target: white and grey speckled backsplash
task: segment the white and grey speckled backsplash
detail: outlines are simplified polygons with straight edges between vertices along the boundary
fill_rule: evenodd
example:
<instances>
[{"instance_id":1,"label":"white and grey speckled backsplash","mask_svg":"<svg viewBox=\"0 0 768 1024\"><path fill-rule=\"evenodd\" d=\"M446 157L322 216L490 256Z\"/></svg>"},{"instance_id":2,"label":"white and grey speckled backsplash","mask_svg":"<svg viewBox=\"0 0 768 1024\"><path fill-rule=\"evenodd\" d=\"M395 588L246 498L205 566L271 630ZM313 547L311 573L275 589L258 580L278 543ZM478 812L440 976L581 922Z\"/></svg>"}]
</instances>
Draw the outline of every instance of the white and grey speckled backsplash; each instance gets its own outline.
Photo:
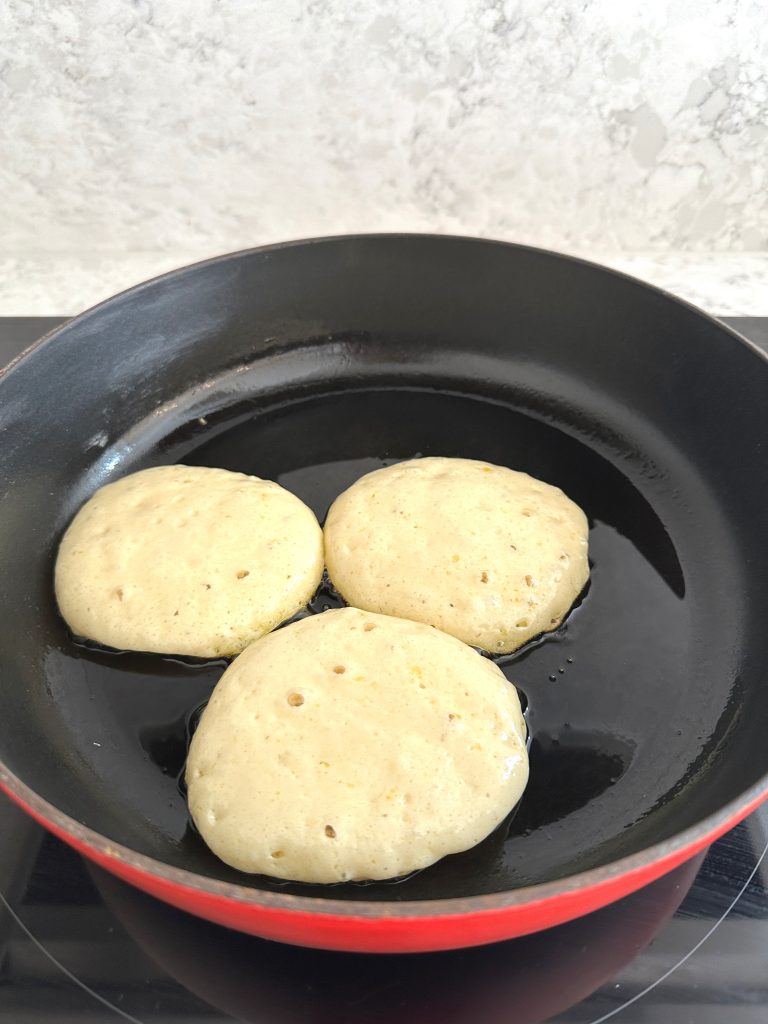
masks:
<instances>
[{"instance_id":1,"label":"white and grey speckled backsplash","mask_svg":"<svg viewBox=\"0 0 768 1024\"><path fill-rule=\"evenodd\" d=\"M80 258L142 251L186 260L277 239L358 230L438 230L509 238L582 253L695 250L768 252L768 18L763 0L645 0L641 3L561 0L164 0L6 0L0 7L0 194L3 207L0 256L67 254Z\"/></svg>"}]
</instances>

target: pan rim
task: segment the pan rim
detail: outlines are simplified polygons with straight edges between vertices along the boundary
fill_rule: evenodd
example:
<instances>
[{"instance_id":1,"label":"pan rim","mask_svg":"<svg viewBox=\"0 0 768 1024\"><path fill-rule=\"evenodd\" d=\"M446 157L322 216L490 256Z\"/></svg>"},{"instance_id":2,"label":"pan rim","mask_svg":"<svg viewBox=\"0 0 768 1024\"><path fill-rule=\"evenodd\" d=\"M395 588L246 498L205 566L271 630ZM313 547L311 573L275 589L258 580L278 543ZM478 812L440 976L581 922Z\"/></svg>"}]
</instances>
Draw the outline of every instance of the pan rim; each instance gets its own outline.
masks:
<instances>
[{"instance_id":1,"label":"pan rim","mask_svg":"<svg viewBox=\"0 0 768 1024\"><path fill-rule=\"evenodd\" d=\"M709 313L685 299L665 289L626 272L574 254L524 243L478 236L433 232L368 232L317 236L287 240L250 247L198 260L154 276L130 286L66 319L24 349L4 367L0 367L0 383L24 360L51 342L73 323L82 321L119 299L196 270L263 253L275 252L302 246L312 246L327 243L414 239L427 242L440 239L455 244L468 243L513 249L578 264L624 280L643 289L659 295L719 328L767 364L768 352L714 315Z\"/></svg>"},{"instance_id":2,"label":"pan rim","mask_svg":"<svg viewBox=\"0 0 768 1024\"><path fill-rule=\"evenodd\" d=\"M694 853L736 825L768 798L768 777L764 777L717 812L669 838L605 865L548 882L492 893L430 900L392 901L348 900L317 896L300 896L227 882L175 867L109 839L58 809L28 787L0 761L0 789L38 819L70 837L76 846L96 853L101 860L111 861L190 893L206 895L248 908L272 910L334 918L397 919L401 921L476 915L530 908L578 893L582 894L602 888L610 883L642 874L648 869L671 862L670 868L686 859L685 852Z\"/></svg>"},{"instance_id":3,"label":"pan rim","mask_svg":"<svg viewBox=\"0 0 768 1024\"><path fill-rule=\"evenodd\" d=\"M768 773L723 807L673 836L607 864L552 881L494 893L431 900L403 901L338 900L320 896L297 896L223 881L177 868L111 840L66 814L28 787L0 758L0 787L34 815L77 843L109 860L115 860L146 876L159 879L192 893L202 893L247 907L270 909L332 917L412 919L477 914L528 907L571 894L600 888L615 880L642 874L645 870L671 860L680 861L684 852L698 849L740 821L768 797ZM30 357L52 343L74 323L82 322L119 299L204 267L232 262L249 256L326 243L392 240L444 241L451 244L478 244L530 252L544 257L575 263L621 279L658 295L717 327L768 364L768 354L733 328L688 301L632 275L579 256L520 243L466 235L416 232L377 232L323 236L272 243L207 258L164 273L130 287L65 320L24 350L0 371L0 387L5 378Z\"/></svg>"}]
</instances>

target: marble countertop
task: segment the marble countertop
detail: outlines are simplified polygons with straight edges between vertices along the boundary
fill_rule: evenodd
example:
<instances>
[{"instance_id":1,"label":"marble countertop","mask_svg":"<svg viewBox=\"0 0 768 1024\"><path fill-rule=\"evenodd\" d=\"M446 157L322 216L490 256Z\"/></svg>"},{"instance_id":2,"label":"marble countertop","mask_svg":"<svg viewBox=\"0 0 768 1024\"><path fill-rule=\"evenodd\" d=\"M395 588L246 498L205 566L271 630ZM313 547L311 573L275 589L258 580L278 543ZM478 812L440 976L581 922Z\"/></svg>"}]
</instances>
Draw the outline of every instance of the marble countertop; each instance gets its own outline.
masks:
<instances>
[{"instance_id":1,"label":"marble countertop","mask_svg":"<svg viewBox=\"0 0 768 1024\"><path fill-rule=\"evenodd\" d=\"M191 4L138 0L69 0L65 3L0 2L0 137L7 138L0 167L3 215L0 237L0 314L72 314L149 277L208 257L275 240L365 231L421 231L497 237L584 256L634 274L719 315L768 315L768 22L762 0L627 4L606 0L387 0L292 0L196 0Z\"/></svg>"},{"instance_id":2,"label":"marble countertop","mask_svg":"<svg viewBox=\"0 0 768 1024\"><path fill-rule=\"evenodd\" d=\"M136 252L116 254L74 255L70 253L26 253L16 256L0 255L0 316L49 315L73 315L137 283L216 253L186 251L182 253ZM623 252L598 250L575 252L580 256L615 268L647 281L687 300L714 315L747 316L768 316L768 252Z\"/></svg>"}]
</instances>

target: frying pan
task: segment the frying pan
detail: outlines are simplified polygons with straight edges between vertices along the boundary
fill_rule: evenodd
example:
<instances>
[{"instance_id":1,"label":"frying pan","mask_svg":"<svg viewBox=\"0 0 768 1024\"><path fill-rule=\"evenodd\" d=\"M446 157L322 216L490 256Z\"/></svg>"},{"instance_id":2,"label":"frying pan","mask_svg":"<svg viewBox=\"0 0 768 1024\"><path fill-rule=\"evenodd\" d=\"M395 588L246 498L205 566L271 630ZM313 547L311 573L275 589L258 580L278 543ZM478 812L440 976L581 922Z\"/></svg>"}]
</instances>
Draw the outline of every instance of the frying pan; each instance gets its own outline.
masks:
<instances>
[{"instance_id":1,"label":"frying pan","mask_svg":"<svg viewBox=\"0 0 768 1024\"><path fill-rule=\"evenodd\" d=\"M768 499L768 360L722 324L654 288L583 261L515 245L446 236L387 235L332 238L255 249L190 267L125 292L55 330L20 358L0 379L1 595L0 782L10 795L48 828L106 869L177 907L243 931L299 944L360 951L418 951L480 944L545 928L603 906L673 869L748 814L768 793L767 594L762 569ZM524 696L531 738L531 782L515 815L479 846L399 882L329 886L287 884L238 873L217 861L192 829L178 784L194 712L204 703L225 665L85 648L73 641L54 607L52 572L57 543L75 511L98 486L140 467L175 462L221 466L279 480L323 516L331 500L359 475L381 464L418 455L464 456L512 466L559 485L586 510L590 523L591 584L559 633L499 663ZM332 599L321 589L311 609L320 612Z\"/></svg>"}]
</instances>

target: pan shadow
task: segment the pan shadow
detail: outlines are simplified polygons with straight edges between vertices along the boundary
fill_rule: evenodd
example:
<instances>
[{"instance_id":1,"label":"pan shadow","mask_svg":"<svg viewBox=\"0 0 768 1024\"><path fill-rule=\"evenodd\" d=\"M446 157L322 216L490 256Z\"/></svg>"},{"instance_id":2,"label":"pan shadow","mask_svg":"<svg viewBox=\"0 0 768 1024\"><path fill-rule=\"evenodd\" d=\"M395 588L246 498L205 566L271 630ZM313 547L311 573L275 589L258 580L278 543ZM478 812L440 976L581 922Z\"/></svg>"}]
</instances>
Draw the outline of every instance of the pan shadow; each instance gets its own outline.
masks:
<instances>
[{"instance_id":1,"label":"pan shadow","mask_svg":"<svg viewBox=\"0 0 768 1024\"><path fill-rule=\"evenodd\" d=\"M537 1024L583 1000L637 956L679 906L693 882L705 855L701 854L658 881L602 910L540 933L487 946L439 953L374 955L341 953L294 947L234 932L191 916L159 902L93 866L88 869L103 899L133 940L172 977L210 1005L243 1021L291 1024L312 1020L372 1024L395 1020L408 1024L508 1024Z\"/></svg>"}]
</instances>

